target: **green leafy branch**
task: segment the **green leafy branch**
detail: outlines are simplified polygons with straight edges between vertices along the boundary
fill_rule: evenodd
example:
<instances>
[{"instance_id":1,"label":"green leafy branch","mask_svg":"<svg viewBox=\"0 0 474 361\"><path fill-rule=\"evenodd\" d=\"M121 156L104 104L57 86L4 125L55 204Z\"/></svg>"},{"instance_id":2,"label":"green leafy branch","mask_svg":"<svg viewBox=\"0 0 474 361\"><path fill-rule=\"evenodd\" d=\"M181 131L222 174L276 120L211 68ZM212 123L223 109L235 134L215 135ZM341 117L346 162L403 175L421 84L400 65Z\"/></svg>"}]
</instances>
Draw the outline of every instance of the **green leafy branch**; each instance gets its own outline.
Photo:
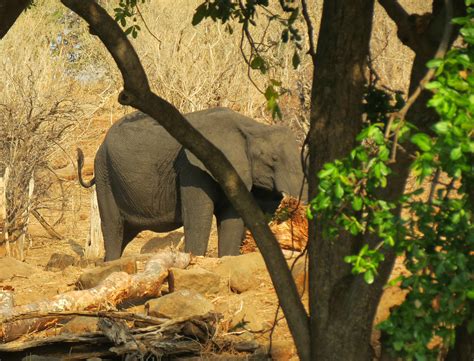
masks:
<instances>
[{"instance_id":1,"label":"green leafy branch","mask_svg":"<svg viewBox=\"0 0 474 361\"><path fill-rule=\"evenodd\" d=\"M137 23L138 4L147 2L145 0L120 0L118 7L114 9L114 17L117 22L125 29L125 34L130 35L134 38L136 38L141 28ZM130 18L133 23L127 27L128 21Z\"/></svg>"},{"instance_id":2,"label":"green leafy branch","mask_svg":"<svg viewBox=\"0 0 474 361\"><path fill-rule=\"evenodd\" d=\"M404 254L404 263L408 272L394 280L407 294L406 301L393 311L388 319L378 326L388 335L386 345L405 360L435 360L440 352L454 344L456 327L467 323L468 332L474 332L474 320L472 316L474 305L474 227L473 223L474 189L474 119L474 19L473 0L467 0L467 17L455 19L455 23L461 26L464 45L448 52L444 57L428 62L436 78L425 86L435 92L428 104L439 114L439 120L432 128L432 134L419 132L403 119L383 116L384 110L396 114L390 108L390 99L374 92L365 98L368 108L374 100L379 104L366 112L370 121L389 121L383 134L383 123L371 124L363 130L357 139L360 143L347 158L326 164L319 173L319 193L311 202L308 212L309 219L318 217L324 227L323 238L334 239L343 230L366 239L368 235L377 236L380 241L376 247L370 248L368 244L363 245L357 254L345 257L345 261L350 264L354 275L362 274L367 283L373 283L379 265L383 260L383 247L392 247L400 254ZM419 148L411 167L418 188L393 202L385 202L377 197L378 190L386 186L394 143L402 143L409 140ZM399 208L403 209L401 218L393 210ZM389 134L397 134L391 140Z\"/></svg>"}]
</instances>

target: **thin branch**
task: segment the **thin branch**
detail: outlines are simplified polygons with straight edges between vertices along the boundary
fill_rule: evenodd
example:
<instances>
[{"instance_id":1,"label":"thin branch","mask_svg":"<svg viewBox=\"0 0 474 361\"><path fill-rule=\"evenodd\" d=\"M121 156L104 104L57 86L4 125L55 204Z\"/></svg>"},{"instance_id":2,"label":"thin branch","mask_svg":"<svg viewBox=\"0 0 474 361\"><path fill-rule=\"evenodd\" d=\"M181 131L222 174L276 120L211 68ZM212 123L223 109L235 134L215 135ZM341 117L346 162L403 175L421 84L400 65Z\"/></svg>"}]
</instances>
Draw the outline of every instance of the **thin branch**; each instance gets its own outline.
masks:
<instances>
[{"instance_id":1,"label":"thin branch","mask_svg":"<svg viewBox=\"0 0 474 361\"><path fill-rule=\"evenodd\" d=\"M409 14L407 12L400 3L396 0L377 0L384 9L388 15L396 24L398 26L408 23Z\"/></svg>"},{"instance_id":2,"label":"thin branch","mask_svg":"<svg viewBox=\"0 0 474 361\"><path fill-rule=\"evenodd\" d=\"M136 7L137 11L142 21L145 26L145 27L150 35L157 40L160 46L161 46L161 40L151 31L140 10L138 3L137 2Z\"/></svg>"},{"instance_id":3,"label":"thin branch","mask_svg":"<svg viewBox=\"0 0 474 361\"><path fill-rule=\"evenodd\" d=\"M434 176L433 177L430 189L430 191L428 199L428 204L431 205L432 205L436 189L437 185L439 184L439 180L441 173L441 169L439 168L437 168Z\"/></svg>"},{"instance_id":4,"label":"thin branch","mask_svg":"<svg viewBox=\"0 0 474 361\"><path fill-rule=\"evenodd\" d=\"M314 64L315 61L316 53L314 41L314 29L308 10L307 1L305 0L301 0L302 2L302 11L304 19L306 23L308 34L309 49L308 53L312 58Z\"/></svg>"},{"instance_id":5,"label":"thin branch","mask_svg":"<svg viewBox=\"0 0 474 361\"><path fill-rule=\"evenodd\" d=\"M2 319L2 322L13 322L23 320L38 318L48 318L52 317L59 318L67 318L75 316L88 317L105 317L130 321L136 321L152 325L160 325L168 321L170 319L143 315L129 312L108 310L106 311L73 311L51 312L33 312L17 315L6 319Z\"/></svg>"}]
</instances>

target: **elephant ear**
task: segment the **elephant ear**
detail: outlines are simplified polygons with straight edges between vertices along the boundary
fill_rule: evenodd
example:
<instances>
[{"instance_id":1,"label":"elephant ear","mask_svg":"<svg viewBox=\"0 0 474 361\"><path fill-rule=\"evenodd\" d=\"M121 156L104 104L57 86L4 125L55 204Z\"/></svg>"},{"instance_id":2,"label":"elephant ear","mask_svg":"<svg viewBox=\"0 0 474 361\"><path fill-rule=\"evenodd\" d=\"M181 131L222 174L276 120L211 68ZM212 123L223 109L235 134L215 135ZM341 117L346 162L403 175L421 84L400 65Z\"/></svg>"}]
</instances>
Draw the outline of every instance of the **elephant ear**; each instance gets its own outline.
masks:
<instances>
[{"instance_id":1,"label":"elephant ear","mask_svg":"<svg viewBox=\"0 0 474 361\"><path fill-rule=\"evenodd\" d=\"M248 152L247 140L245 136L234 124L224 121L217 123L211 122L211 124L206 124L202 126L197 126L193 124L199 131L225 155L242 179L248 190L252 189L252 177L250 159ZM185 148L185 154L190 164L201 169L213 177L209 170L204 165L192 152Z\"/></svg>"}]
</instances>

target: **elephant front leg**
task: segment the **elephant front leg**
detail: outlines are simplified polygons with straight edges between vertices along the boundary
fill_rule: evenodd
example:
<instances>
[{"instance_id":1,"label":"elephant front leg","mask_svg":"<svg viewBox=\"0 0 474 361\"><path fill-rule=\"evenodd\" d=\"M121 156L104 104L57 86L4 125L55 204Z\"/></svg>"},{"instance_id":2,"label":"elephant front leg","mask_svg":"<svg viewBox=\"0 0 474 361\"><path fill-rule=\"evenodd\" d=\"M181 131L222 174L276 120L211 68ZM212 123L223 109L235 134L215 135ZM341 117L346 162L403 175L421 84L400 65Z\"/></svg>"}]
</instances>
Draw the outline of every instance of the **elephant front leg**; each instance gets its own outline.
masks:
<instances>
[{"instance_id":1,"label":"elephant front leg","mask_svg":"<svg viewBox=\"0 0 474 361\"><path fill-rule=\"evenodd\" d=\"M218 238L218 256L221 257L229 255L239 255L241 243L243 239L245 230L244 223L233 207L228 207L217 214Z\"/></svg>"},{"instance_id":2,"label":"elephant front leg","mask_svg":"<svg viewBox=\"0 0 474 361\"><path fill-rule=\"evenodd\" d=\"M198 256L203 256L207 250L209 237L212 223L212 219L214 208L214 203L208 194L199 188L191 186L181 187L181 205L183 222L185 237L185 252L188 252Z\"/></svg>"}]
</instances>

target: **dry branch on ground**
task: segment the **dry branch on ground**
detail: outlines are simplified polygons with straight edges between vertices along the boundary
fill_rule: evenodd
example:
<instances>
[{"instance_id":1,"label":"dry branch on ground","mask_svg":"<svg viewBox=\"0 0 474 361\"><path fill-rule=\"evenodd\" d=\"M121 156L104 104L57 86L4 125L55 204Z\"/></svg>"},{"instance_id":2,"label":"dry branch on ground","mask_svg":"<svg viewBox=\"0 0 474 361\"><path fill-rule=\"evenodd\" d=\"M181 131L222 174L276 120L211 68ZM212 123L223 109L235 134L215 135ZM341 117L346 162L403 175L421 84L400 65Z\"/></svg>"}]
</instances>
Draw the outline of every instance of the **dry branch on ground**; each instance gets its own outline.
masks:
<instances>
[{"instance_id":1,"label":"dry branch on ground","mask_svg":"<svg viewBox=\"0 0 474 361\"><path fill-rule=\"evenodd\" d=\"M168 269L172 267L179 268L185 268L190 262L190 254L168 251L156 255L148 261L143 272L132 275L122 272L114 272L97 286L87 290L73 291L58 295L52 298L34 303L11 308L2 307L3 312L0 316L3 321L0 327L0 341L8 342L28 333L55 325L61 318L57 316L12 321L20 315L40 312L44 313L53 312L109 309L130 298L141 298L147 296L159 296L161 292L161 286L168 276Z\"/></svg>"}]
</instances>

